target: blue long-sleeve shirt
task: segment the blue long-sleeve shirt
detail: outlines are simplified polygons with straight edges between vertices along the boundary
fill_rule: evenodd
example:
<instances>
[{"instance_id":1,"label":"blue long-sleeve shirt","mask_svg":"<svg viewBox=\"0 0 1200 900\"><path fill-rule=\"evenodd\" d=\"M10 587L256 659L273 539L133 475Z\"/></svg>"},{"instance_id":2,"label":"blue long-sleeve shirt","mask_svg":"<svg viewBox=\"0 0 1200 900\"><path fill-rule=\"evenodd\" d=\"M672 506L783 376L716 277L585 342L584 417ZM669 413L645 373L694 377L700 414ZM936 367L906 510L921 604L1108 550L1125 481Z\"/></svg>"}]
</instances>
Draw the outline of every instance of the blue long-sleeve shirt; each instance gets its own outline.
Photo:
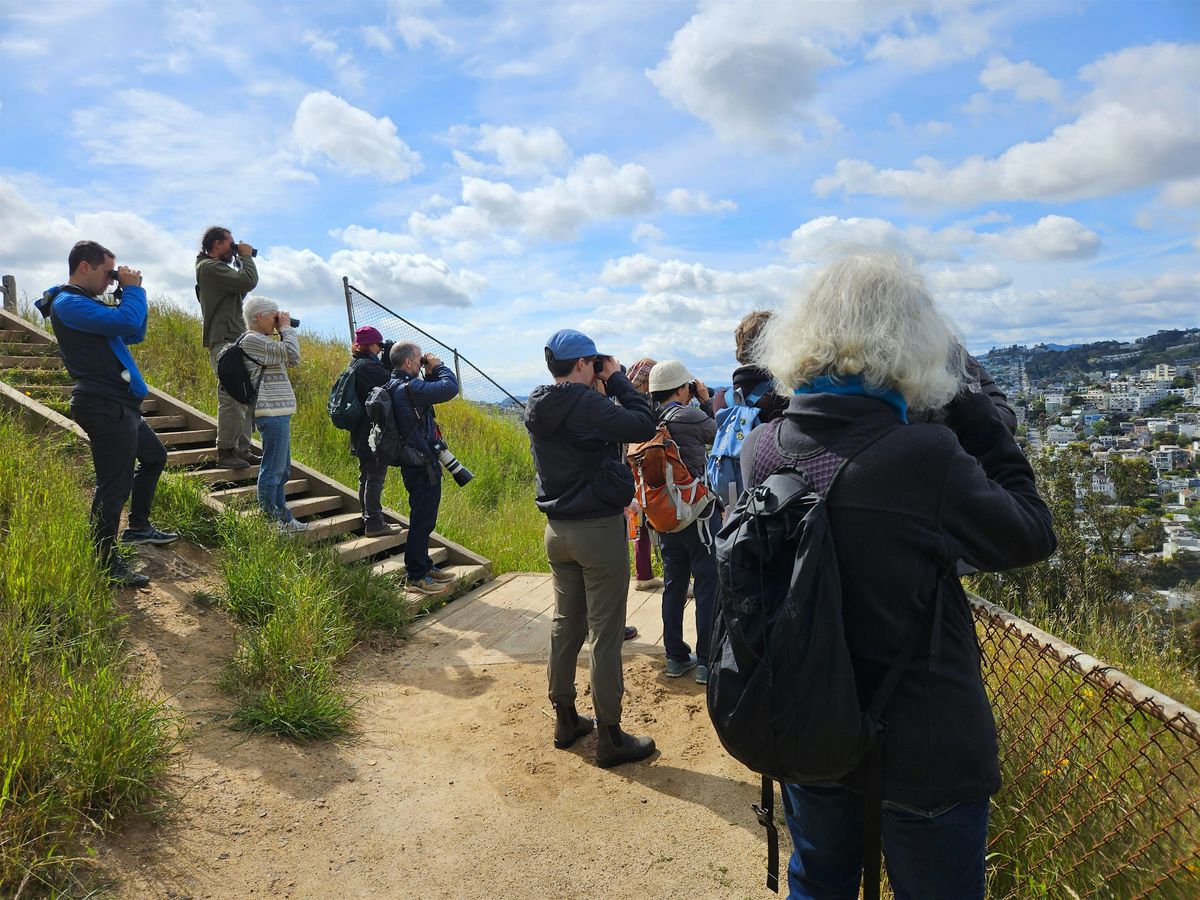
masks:
<instances>
[{"instance_id":1,"label":"blue long-sleeve shirt","mask_svg":"<svg viewBox=\"0 0 1200 900\"><path fill-rule=\"evenodd\" d=\"M123 288L120 305L109 306L71 284L50 288L36 304L43 316L51 320L65 366L76 382L75 392L95 395L137 408L149 391L129 349L129 345L141 342L145 337L147 322L147 299L143 287L130 285Z\"/></svg>"},{"instance_id":2,"label":"blue long-sleeve shirt","mask_svg":"<svg viewBox=\"0 0 1200 900\"><path fill-rule=\"evenodd\" d=\"M388 390L392 400L396 425L401 434L408 435L414 428L413 404L409 401L409 391L415 403L417 418L420 422L420 434L429 442L435 437L433 405L451 400L459 394L459 386L453 371L443 363L435 368L428 379L419 378L397 370L393 374L393 381L389 383Z\"/></svg>"}]
</instances>

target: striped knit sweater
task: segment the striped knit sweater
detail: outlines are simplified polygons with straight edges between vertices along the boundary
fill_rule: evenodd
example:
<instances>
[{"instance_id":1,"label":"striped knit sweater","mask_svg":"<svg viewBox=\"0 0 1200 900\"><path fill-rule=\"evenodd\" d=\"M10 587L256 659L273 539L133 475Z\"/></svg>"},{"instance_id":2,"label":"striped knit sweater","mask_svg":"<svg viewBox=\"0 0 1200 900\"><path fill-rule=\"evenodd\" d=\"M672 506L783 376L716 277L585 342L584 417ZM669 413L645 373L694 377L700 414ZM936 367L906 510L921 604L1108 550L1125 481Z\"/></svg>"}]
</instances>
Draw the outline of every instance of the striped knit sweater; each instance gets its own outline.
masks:
<instances>
[{"instance_id":1,"label":"striped knit sweater","mask_svg":"<svg viewBox=\"0 0 1200 900\"><path fill-rule=\"evenodd\" d=\"M300 363L300 350L295 329L285 326L280 331L281 340L276 341L273 337L254 331L247 331L241 346L247 358L246 366L252 381L257 381L261 364L266 366L257 396L254 414L259 417L270 416L293 415L297 409L295 395L285 370Z\"/></svg>"}]
</instances>

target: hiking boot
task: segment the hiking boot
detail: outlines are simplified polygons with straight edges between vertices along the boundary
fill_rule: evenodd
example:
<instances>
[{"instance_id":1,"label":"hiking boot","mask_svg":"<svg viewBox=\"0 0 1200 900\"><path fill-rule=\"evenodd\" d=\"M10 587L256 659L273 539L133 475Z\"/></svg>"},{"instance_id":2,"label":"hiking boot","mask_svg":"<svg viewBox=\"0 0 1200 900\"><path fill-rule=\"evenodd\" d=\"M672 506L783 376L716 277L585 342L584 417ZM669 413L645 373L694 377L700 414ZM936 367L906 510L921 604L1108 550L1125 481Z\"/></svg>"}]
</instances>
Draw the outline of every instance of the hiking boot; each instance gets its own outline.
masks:
<instances>
[{"instance_id":1,"label":"hiking boot","mask_svg":"<svg viewBox=\"0 0 1200 900\"><path fill-rule=\"evenodd\" d=\"M130 528L125 529L121 536L121 541L126 544L138 545L143 544L166 545L173 543L179 539L179 533L161 531L148 522L145 526L136 529Z\"/></svg>"},{"instance_id":2,"label":"hiking boot","mask_svg":"<svg viewBox=\"0 0 1200 900\"><path fill-rule=\"evenodd\" d=\"M364 536L369 537L380 537L398 535L401 531L400 526L383 523L378 525L370 525L364 527Z\"/></svg>"},{"instance_id":3,"label":"hiking boot","mask_svg":"<svg viewBox=\"0 0 1200 900\"><path fill-rule=\"evenodd\" d=\"M702 685L706 685L708 683L709 673L708 665L697 665L695 675L695 683Z\"/></svg>"},{"instance_id":4,"label":"hiking boot","mask_svg":"<svg viewBox=\"0 0 1200 900\"><path fill-rule=\"evenodd\" d=\"M284 535L302 533L308 529L308 524L296 519L278 522L276 527Z\"/></svg>"},{"instance_id":5,"label":"hiking boot","mask_svg":"<svg viewBox=\"0 0 1200 900\"><path fill-rule=\"evenodd\" d=\"M236 452L237 455L246 460L252 465L257 465L261 463L263 458L261 453L253 448L248 447Z\"/></svg>"},{"instance_id":6,"label":"hiking boot","mask_svg":"<svg viewBox=\"0 0 1200 900\"><path fill-rule=\"evenodd\" d=\"M407 586L410 589L426 595L438 595L444 593L447 589L445 584L435 581L431 575L428 574L418 579L409 579Z\"/></svg>"},{"instance_id":7,"label":"hiking boot","mask_svg":"<svg viewBox=\"0 0 1200 900\"><path fill-rule=\"evenodd\" d=\"M124 588L139 588L147 586L150 582L150 578L144 574L134 571L122 557L114 557L108 567L108 577L116 586Z\"/></svg>"},{"instance_id":8,"label":"hiking boot","mask_svg":"<svg viewBox=\"0 0 1200 900\"><path fill-rule=\"evenodd\" d=\"M451 583L457 580L458 576L439 568L435 564L427 575L436 582L443 584Z\"/></svg>"},{"instance_id":9,"label":"hiking boot","mask_svg":"<svg viewBox=\"0 0 1200 900\"><path fill-rule=\"evenodd\" d=\"M553 743L556 749L566 749L573 745L578 739L587 735L591 732L595 722L591 717L580 716L577 712L573 703L555 704L556 720Z\"/></svg>"},{"instance_id":10,"label":"hiking boot","mask_svg":"<svg viewBox=\"0 0 1200 900\"><path fill-rule=\"evenodd\" d=\"M627 641L632 640L637 637L639 633L637 628L635 626L627 625L624 630L624 640Z\"/></svg>"},{"instance_id":11,"label":"hiking boot","mask_svg":"<svg viewBox=\"0 0 1200 900\"><path fill-rule=\"evenodd\" d=\"M666 664L666 676L672 678L676 678L680 677L689 671L698 666L698 657L694 654L690 654L686 661L681 661L668 658Z\"/></svg>"},{"instance_id":12,"label":"hiking boot","mask_svg":"<svg viewBox=\"0 0 1200 900\"><path fill-rule=\"evenodd\" d=\"M649 579L640 579L635 582L635 589L639 591L651 591L663 587L663 580L657 577L653 577Z\"/></svg>"},{"instance_id":13,"label":"hiking boot","mask_svg":"<svg viewBox=\"0 0 1200 900\"><path fill-rule=\"evenodd\" d=\"M234 469L242 469L251 467L252 464L237 454L235 450L218 448L217 461L218 467Z\"/></svg>"},{"instance_id":14,"label":"hiking boot","mask_svg":"<svg viewBox=\"0 0 1200 900\"><path fill-rule=\"evenodd\" d=\"M652 738L632 735L623 732L619 726L598 725L596 760L599 767L606 768L643 759L651 755L655 750L655 744Z\"/></svg>"}]
</instances>

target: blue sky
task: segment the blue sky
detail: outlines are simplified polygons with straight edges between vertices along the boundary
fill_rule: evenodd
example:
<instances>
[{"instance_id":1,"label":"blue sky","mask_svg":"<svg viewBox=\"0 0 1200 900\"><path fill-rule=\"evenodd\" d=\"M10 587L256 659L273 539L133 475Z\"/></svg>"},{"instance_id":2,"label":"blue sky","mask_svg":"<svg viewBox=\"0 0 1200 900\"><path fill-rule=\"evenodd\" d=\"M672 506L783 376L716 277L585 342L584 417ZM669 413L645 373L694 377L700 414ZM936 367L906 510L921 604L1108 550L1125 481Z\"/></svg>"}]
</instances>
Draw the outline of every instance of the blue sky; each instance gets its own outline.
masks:
<instances>
[{"instance_id":1,"label":"blue sky","mask_svg":"<svg viewBox=\"0 0 1200 900\"><path fill-rule=\"evenodd\" d=\"M545 380L540 346L559 327L581 328L622 359L679 357L710 383L728 382L734 325L748 310L776 305L802 287L818 265L851 246L890 247L914 259L969 347L1130 337L1199 322L1200 305L1200 5L1193 1L978 3L960 0L691 3L209 2L49 1L0 10L0 268L31 296L64 279L68 247L82 237L99 240L144 273L149 291L193 308L193 258L204 227L222 223L259 247L260 293L278 298L316 330L345 332L342 276L462 351L515 391Z\"/></svg>"}]
</instances>

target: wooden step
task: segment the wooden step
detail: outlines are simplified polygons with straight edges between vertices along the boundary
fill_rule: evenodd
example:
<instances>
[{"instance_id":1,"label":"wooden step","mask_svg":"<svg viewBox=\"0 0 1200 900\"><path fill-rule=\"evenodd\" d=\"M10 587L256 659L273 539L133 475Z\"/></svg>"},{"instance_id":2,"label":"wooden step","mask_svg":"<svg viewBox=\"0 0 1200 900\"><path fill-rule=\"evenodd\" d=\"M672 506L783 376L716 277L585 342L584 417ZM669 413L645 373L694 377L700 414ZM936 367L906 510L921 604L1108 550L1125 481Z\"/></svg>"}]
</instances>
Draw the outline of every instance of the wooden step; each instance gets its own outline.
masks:
<instances>
[{"instance_id":1,"label":"wooden step","mask_svg":"<svg viewBox=\"0 0 1200 900\"><path fill-rule=\"evenodd\" d=\"M398 534L374 537L361 536L352 538L336 545L333 550L343 562L352 562L390 550L404 545L407 538L407 530L402 528Z\"/></svg>"},{"instance_id":2,"label":"wooden step","mask_svg":"<svg viewBox=\"0 0 1200 900\"><path fill-rule=\"evenodd\" d=\"M308 523L308 529L299 535L305 543L313 543L331 537L360 530L363 524L361 512L341 513L329 517L317 519Z\"/></svg>"},{"instance_id":3,"label":"wooden step","mask_svg":"<svg viewBox=\"0 0 1200 900\"><path fill-rule=\"evenodd\" d=\"M210 492L210 497L223 503L245 497L255 497L257 490L257 485L247 485L239 487L221 489ZM309 480L305 478L288 480L285 485L285 494L289 496L305 492L309 489Z\"/></svg>"},{"instance_id":4,"label":"wooden step","mask_svg":"<svg viewBox=\"0 0 1200 900\"><path fill-rule=\"evenodd\" d=\"M183 415L164 415L162 416L148 416L144 417L147 423L154 430L186 428L188 421L188 417Z\"/></svg>"},{"instance_id":5,"label":"wooden step","mask_svg":"<svg viewBox=\"0 0 1200 900\"><path fill-rule=\"evenodd\" d=\"M196 477L208 484L239 483L256 480L259 469L258 465L239 469L219 467L202 469L189 472L190 476ZM256 490L256 486L251 488L251 492Z\"/></svg>"},{"instance_id":6,"label":"wooden step","mask_svg":"<svg viewBox=\"0 0 1200 900\"><path fill-rule=\"evenodd\" d=\"M9 368L36 369L62 369L62 363L57 357L39 356L18 356L6 355L0 357L0 369Z\"/></svg>"},{"instance_id":7,"label":"wooden step","mask_svg":"<svg viewBox=\"0 0 1200 900\"><path fill-rule=\"evenodd\" d=\"M47 356L52 355L57 357L57 347L52 344L10 339L6 340L0 336L0 347L4 348L4 353L16 356Z\"/></svg>"},{"instance_id":8,"label":"wooden step","mask_svg":"<svg viewBox=\"0 0 1200 900\"><path fill-rule=\"evenodd\" d=\"M398 555L375 564L372 568L372 573L376 575L389 575L402 576L406 573L403 555ZM448 550L444 547L436 547L431 546L428 554L435 565L440 565L448 556Z\"/></svg>"},{"instance_id":9,"label":"wooden step","mask_svg":"<svg viewBox=\"0 0 1200 900\"><path fill-rule=\"evenodd\" d=\"M193 449L168 451L167 465L175 467L211 462L215 462L218 453L215 445L210 447Z\"/></svg>"},{"instance_id":10,"label":"wooden step","mask_svg":"<svg viewBox=\"0 0 1200 900\"><path fill-rule=\"evenodd\" d=\"M340 495L330 495L304 498L288 503L289 510L294 517L299 518L342 509L346 498Z\"/></svg>"},{"instance_id":11,"label":"wooden step","mask_svg":"<svg viewBox=\"0 0 1200 900\"><path fill-rule=\"evenodd\" d=\"M22 329L4 329L0 328L0 343L16 342L15 343L23 342L32 337L31 333Z\"/></svg>"},{"instance_id":12,"label":"wooden step","mask_svg":"<svg viewBox=\"0 0 1200 900\"><path fill-rule=\"evenodd\" d=\"M158 398L148 397L142 401L141 408L142 413L153 412L158 409Z\"/></svg>"},{"instance_id":13,"label":"wooden step","mask_svg":"<svg viewBox=\"0 0 1200 900\"><path fill-rule=\"evenodd\" d=\"M215 443L217 432L216 428L203 428L192 430L163 432L158 435L161 441L167 446L179 446L189 444L196 444L212 442L215 448Z\"/></svg>"},{"instance_id":14,"label":"wooden step","mask_svg":"<svg viewBox=\"0 0 1200 900\"><path fill-rule=\"evenodd\" d=\"M37 393L60 395L67 395L71 394L74 388L74 384L38 384L25 384L13 385L14 388L22 392L36 395Z\"/></svg>"}]
</instances>

